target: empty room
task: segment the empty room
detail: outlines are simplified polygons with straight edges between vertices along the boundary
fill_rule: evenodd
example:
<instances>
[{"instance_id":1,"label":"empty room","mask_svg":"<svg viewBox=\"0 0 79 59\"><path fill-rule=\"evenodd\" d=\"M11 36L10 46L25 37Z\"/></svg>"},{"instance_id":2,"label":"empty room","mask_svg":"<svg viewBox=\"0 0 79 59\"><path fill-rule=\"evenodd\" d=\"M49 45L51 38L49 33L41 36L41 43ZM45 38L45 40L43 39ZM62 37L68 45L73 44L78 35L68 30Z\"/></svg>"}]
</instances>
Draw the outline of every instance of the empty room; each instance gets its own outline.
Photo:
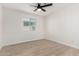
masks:
<instances>
[{"instance_id":1,"label":"empty room","mask_svg":"<svg viewBox=\"0 0 79 59\"><path fill-rule=\"evenodd\" d=\"M79 3L0 3L0 56L79 56Z\"/></svg>"}]
</instances>

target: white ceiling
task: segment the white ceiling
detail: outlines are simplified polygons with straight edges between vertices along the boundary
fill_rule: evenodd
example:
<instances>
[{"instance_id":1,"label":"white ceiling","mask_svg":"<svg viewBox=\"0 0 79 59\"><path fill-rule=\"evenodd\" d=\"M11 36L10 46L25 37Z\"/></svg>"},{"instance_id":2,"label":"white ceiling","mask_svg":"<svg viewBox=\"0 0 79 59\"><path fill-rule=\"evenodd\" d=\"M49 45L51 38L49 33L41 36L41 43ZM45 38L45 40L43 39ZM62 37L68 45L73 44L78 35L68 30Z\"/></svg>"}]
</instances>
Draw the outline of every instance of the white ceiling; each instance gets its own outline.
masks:
<instances>
[{"instance_id":1,"label":"white ceiling","mask_svg":"<svg viewBox=\"0 0 79 59\"><path fill-rule=\"evenodd\" d=\"M65 3L53 3L53 6L46 7L44 8L46 11L47 12L39 11L35 11L37 12L32 11L36 8L30 5L36 5L33 3L4 3L2 4L4 7L11 8L23 11L25 12L34 13L36 14L45 16L57 11L58 11L70 5L71 4Z\"/></svg>"}]
</instances>

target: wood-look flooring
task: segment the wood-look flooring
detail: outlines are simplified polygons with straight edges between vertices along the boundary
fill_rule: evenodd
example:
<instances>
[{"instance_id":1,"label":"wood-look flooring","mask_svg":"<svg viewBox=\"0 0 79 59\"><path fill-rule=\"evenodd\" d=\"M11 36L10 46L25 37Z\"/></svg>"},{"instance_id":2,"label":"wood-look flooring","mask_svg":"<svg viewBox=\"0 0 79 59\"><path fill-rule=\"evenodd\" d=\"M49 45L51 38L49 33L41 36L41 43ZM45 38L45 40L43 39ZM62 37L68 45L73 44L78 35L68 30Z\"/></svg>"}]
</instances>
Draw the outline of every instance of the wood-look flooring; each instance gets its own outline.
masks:
<instances>
[{"instance_id":1,"label":"wood-look flooring","mask_svg":"<svg viewBox=\"0 0 79 59\"><path fill-rule=\"evenodd\" d=\"M39 40L28 42L22 43L14 45L7 46L2 48L2 50L0 52L0 56L78 56L79 54L79 50L65 45L58 43L48 40L42 39L43 40Z\"/></svg>"}]
</instances>

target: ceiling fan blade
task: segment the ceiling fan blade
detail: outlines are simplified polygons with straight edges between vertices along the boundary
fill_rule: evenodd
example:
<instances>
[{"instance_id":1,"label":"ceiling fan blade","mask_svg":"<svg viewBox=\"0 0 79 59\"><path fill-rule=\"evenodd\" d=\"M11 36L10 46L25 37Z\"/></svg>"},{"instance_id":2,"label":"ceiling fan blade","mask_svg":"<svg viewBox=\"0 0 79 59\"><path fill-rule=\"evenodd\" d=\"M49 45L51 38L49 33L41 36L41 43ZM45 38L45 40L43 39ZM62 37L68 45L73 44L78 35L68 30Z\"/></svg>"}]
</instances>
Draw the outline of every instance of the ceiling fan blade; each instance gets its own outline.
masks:
<instances>
[{"instance_id":1,"label":"ceiling fan blade","mask_svg":"<svg viewBox=\"0 0 79 59\"><path fill-rule=\"evenodd\" d=\"M36 11L38 9L33 10Z\"/></svg>"},{"instance_id":2,"label":"ceiling fan blade","mask_svg":"<svg viewBox=\"0 0 79 59\"><path fill-rule=\"evenodd\" d=\"M49 4L47 4L45 5L40 7L46 7L54 5L51 3Z\"/></svg>"},{"instance_id":3,"label":"ceiling fan blade","mask_svg":"<svg viewBox=\"0 0 79 59\"><path fill-rule=\"evenodd\" d=\"M40 9L45 12L46 12L46 10L42 8Z\"/></svg>"}]
</instances>

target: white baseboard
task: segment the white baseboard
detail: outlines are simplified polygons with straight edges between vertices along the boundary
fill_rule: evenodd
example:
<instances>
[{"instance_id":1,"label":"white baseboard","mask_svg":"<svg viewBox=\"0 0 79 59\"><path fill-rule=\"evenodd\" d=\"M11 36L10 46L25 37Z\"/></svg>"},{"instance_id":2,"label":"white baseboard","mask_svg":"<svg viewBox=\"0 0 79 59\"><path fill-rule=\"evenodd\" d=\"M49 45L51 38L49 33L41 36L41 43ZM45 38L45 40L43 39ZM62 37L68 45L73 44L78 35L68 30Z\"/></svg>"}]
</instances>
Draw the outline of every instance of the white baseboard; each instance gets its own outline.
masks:
<instances>
[{"instance_id":1,"label":"white baseboard","mask_svg":"<svg viewBox=\"0 0 79 59\"><path fill-rule=\"evenodd\" d=\"M11 43L3 45L1 48L2 50L2 47L13 45L19 44L22 43L29 42L37 40L43 40L41 39L35 39L31 40L26 41L28 40L25 41L22 41Z\"/></svg>"},{"instance_id":2,"label":"white baseboard","mask_svg":"<svg viewBox=\"0 0 79 59\"><path fill-rule=\"evenodd\" d=\"M70 47L74 48L79 49L79 47L74 45L69 44L61 41L56 40L48 39L49 40L60 43L61 44L63 44Z\"/></svg>"}]
</instances>

